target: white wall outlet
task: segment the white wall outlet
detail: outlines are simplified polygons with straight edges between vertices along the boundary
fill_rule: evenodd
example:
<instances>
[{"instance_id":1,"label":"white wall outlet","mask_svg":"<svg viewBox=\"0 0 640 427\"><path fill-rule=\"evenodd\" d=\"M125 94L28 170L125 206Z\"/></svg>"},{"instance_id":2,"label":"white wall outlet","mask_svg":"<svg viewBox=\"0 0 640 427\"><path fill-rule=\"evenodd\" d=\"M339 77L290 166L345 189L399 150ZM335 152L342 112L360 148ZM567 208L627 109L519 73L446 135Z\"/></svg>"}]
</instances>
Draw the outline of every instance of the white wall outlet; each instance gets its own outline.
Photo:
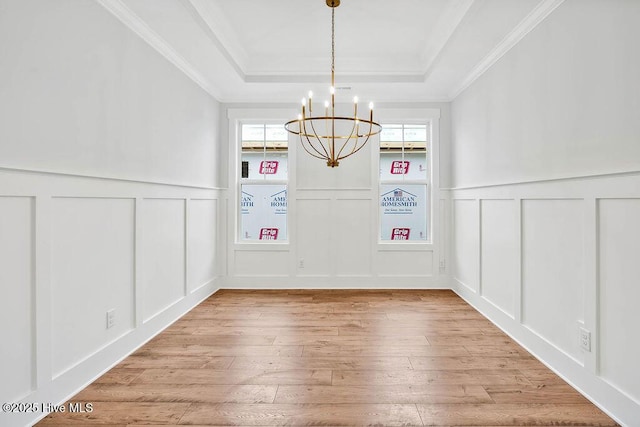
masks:
<instances>
[{"instance_id":1,"label":"white wall outlet","mask_svg":"<svg viewBox=\"0 0 640 427\"><path fill-rule=\"evenodd\" d=\"M446 269L446 262L444 259L439 261L439 268L440 272L444 272Z\"/></svg>"},{"instance_id":2,"label":"white wall outlet","mask_svg":"<svg viewBox=\"0 0 640 427\"><path fill-rule=\"evenodd\" d=\"M580 332L579 338L580 340L580 347L584 350L590 352L591 350L591 332L586 329L582 327L581 326L579 330Z\"/></svg>"},{"instance_id":3,"label":"white wall outlet","mask_svg":"<svg viewBox=\"0 0 640 427\"><path fill-rule=\"evenodd\" d=\"M115 309L110 309L112 310L107 311L106 316L106 328L108 329L112 328L115 324Z\"/></svg>"},{"instance_id":4,"label":"white wall outlet","mask_svg":"<svg viewBox=\"0 0 640 427\"><path fill-rule=\"evenodd\" d=\"M299 259L298 267L300 268L304 268L304 259Z\"/></svg>"}]
</instances>

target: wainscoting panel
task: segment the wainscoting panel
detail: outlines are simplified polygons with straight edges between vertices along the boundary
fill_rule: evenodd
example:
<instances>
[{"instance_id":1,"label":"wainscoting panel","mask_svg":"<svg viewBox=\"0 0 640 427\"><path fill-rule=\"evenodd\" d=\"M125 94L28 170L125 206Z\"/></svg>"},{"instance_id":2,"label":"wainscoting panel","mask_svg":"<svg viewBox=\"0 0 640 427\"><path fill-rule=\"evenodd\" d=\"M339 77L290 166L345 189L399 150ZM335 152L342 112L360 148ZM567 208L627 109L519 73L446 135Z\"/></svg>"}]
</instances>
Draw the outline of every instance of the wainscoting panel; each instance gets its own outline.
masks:
<instances>
[{"instance_id":1,"label":"wainscoting panel","mask_svg":"<svg viewBox=\"0 0 640 427\"><path fill-rule=\"evenodd\" d=\"M287 277L289 272L289 252L284 250L282 251L247 250L239 250L235 252L235 264L234 269L237 277Z\"/></svg>"},{"instance_id":2,"label":"wainscoting panel","mask_svg":"<svg viewBox=\"0 0 640 427\"><path fill-rule=\"evenodd\" d=\"M334 242L340 242L336 245L331 245L331 250L335 259L336 272L338 276L371 276L372 262L372 246L373 242L371 230L372 210L371 200L353 200L339 199L335 201L334 216L334 226L332 238Z\"/></svg>"},{"instance_id":3,"label":"wainscoting panel","mask_svg":"<svg viewBox=\"0 0 640 427\"><path fill-rule=\"evenodd\" d=\"M481 284L482 296L513 318L515 314L516 303L515 299L520 276L519 265L519 222L517 206L515 200L481 200Z\"/></svg>"},{"instance_id":4,"label":"wainscoting panel","mask_svg":"<svg viewBox=\"0 0 640 427\"><path fill-rule=\"evenodd\" d=\"M396 250L392 251L382 251L377 254L376 268L380 277L430 277L434 275L433 270L433 251L405 251Z\"/></svg>"},{"instance_id":5,"label":"wainscoting panel","mask_svg":"<svg viewBox=\"0 0 640 427\"><path fill-rule=\"evenodd\" d=\"M478 203L476 200L453 200L453 251L454 277L461 283L474 292L478 292L479 268L479 241L480 237Z\"/></svg>"},{"instance_id":6,"label":"wainscoting panel","mask_svg":"<svg viewBox=\"0 0 640 427\"><path fill-rule=\"evenodd\" d=\"M185 201L177 199L145 199L142 204L141 220L143 225L142 230L142 245L144 254L142 263L143 309L143 318L145 322L185 296Z\"/></svg>"},{"instance_id":7,"label":"wainscoting panel","mask_svg":"<svg viewBox=\"0 0 640 427\"><path fill-rule=\"evenodd\" d=\"M53 376L57 377L131 329L135 326L133 298L134 292L134 199L89 198L53 198L52 278L52 310ZM115 320L113 327L107 329L107 314L108 310L114 310Z\"/></svg>"},{"instance_id":8,"label":"wainscoting panel","mask_svg":"<svg viewBox=\"0 0 640 427\"><path fill-rule=\"evenodd\" d=\"M298 276L314 276L327 277L332 274L331 253L330 247L331 237L331 230L329 218L331 217L330 200L322 200L302 199L297 201L296 230L298 254L297 267L297 272Z\"/></svg>"},{"instance_id":9,"label":"wainscoting panel","mask_svg":"<svg viewBox=\"0 0 640 427\"><path fill-rule=\"evenodd\" d=\"M0 367L0 374L2 385L0 389L0 402L14 402L31 392L35 381L34 316L33 258L34 245L34 200L30 197L0 197L0 291L3 296L0 300L0 325L6 325L2 330L2 363Z\"/></svg>"},{"instance_id":10,"label":"wainscoting panel","mask_svg":"<svg viewBox=\"0 0 640 427\"><path fill-rule=\"evenodd\" d=\"M580 350L578 336L578 322L584 322L584 292L583 266L584 249L583 200L523 200L522 211L523 218L522 239L523 262L522 266L523 288L523 320L526 325L578 362L583 363L583 355Z\"/></svg>"},{"instance_id":11,"label":"wainscoting panel","mask_svg":"<svg viewBox=\"0 0 640 427\"><path fill-rule=\"evenodd\" d=\"M640 342L636 339L639 335L636 328L640 325L640 311L638 307L640 299L640 198L635 199L605 199L599 201L599 286L600 302L599 306L600 356L600 373L604 379L640 403L640 370L637 365L640 358Z\"/></svg>"},{"instance_id":12,"label":"wainscoting panel","mask_svg":"<svg viewBox=\"0 0 640 427\"><path fill-rule=\"evenodd\" d=\"M218 200L196 200L189 201L188 214L188 291L191 292L211 281L217 274L217 263L218 219Z\"/></svg>"}]
</instances>

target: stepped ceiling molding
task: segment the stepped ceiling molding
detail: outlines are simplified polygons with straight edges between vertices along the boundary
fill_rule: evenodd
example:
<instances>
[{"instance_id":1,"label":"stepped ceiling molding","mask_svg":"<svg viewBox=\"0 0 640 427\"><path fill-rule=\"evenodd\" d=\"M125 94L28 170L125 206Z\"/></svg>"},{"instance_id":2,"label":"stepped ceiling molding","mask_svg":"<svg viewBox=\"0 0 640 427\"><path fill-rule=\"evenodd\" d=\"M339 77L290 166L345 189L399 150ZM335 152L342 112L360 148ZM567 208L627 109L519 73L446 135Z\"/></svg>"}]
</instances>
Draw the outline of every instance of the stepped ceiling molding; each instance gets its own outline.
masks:
<instances>
[{"instance_id":1,"label":"stepped ceiling molding","mask_svg":"<svg viewBox=\"0 0 640 427\"><path fill-rule=\"evenodd\" d=\"M356 93L362 101L403 102L451 101L549 15L564 0L344 0L336 10L336 76L337 96L350 100ZM310 89L320 96L326 92L330 81L331 13L324 0L280 0L275 2L255 0L96 0L205 90L221 102L295 102Z\"/></svg>"}]
</instances>

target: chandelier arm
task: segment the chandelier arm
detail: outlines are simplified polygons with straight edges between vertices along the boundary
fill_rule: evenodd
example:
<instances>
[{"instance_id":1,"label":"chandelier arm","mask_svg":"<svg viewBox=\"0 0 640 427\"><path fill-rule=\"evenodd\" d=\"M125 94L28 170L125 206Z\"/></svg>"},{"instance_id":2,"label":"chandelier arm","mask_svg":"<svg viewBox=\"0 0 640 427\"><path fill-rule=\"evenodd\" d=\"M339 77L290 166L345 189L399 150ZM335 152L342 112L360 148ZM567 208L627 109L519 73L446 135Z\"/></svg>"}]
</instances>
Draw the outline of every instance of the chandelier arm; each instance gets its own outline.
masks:
<instances>
[{"instance_id":1,"label":"chandelier arm","mask_svg":"<svg viewBox=\"0 0 640 427\"><path fill-rule=\"evenodd\" d=\"M309 145L318 155L323 156L322 158L329 158L329 154L328 154L326 149L314 129L313 137L318 141L318 143L324 152L324 156L316 147L314 143L313 144L309 138L309 135L307 131L306 122L307 120L302 119L302 126L304 130L304 133L301 133L301 137L303 134ZM309 120L311 124L313 130L313 120Z\"/></svg>"},{"instance_id":2,"label":"chandelier arm","mask_svg":"<svg viewBox=\"0 0 640 427\"><path fill-rule=\"evenodd\" d=\"M354 131L356 131L356 137L354 141L354 150L356 146L357 148L358 138L359 140L356 129L358 125L358 123L357 119L356 119L353 124L352 129L350 134L340 149L336 157L339 159L344 149L352 138L354 134ZM354 153L353 149L349 155L353 154Z\"/></svg>"},{"instance_id":3,"label":"chandelier arm","mask_svg":"<svg viewBox=\"0 0 640 427\"><path fill-rule=\"evenodd\" d=\"M370 136L368 135L365 140L360 147L349 153L349 154L342 157L340 157L337 159L338 161L345 158L350 156L356 153L366 146L366 145L370 138Z\"/></svg>"},{"instance_id":4,"label":"chandelier arm","mask_svg":"<svg viewBox=\"0 0 640 427\"><path fill-rule=\"evenodd\" d=\"M308 137L303 137L307 139L307 143L306 145L304 142L302 134L301 136L300 134L300 139L301 145L306 152L310 155L314 157L320 159L325 160L328 158L324 156L323 156L321 152L319 152L309 140ZM307 148L307 144L312 148L312 150L319 154L315 154L312 152Z\"/></svg>"},{"instance_id":5,"label":"chandelier arm","mask_svg":"<svg viewBox=\"0 0 640 427\"><path fill-rule=\"evenodd\" d=\"M316 153L315 157L323 159L328 159L329 157L327 153L326 155L326 150L320 139L316 138L314 140L318 142L312 142L312 138L308 138L310 137L305 135L305 138L309 147ZM320 145L320 146L324 152L324 153L319 150L316 146L316 145ZM305 150L308 152L313 155L313 154L308 151L310 150ZM304 148L304 143L303 146Z\"/></svg>"},{"instance_id":6,"label":"chandelier arm","mask_svg":"<svg viewBox=\"0 0 640 427\"><path fill-rule=\"evenodd\" d=\"M324 145L320 140L321 137L319 136L316 130L313 122L315 121L311 120L310 121L310 125L314 135L318 141L328 159L329 155ZM306 127L305 125L305 129L306 131Z\"/></svg>"}]
</instances>

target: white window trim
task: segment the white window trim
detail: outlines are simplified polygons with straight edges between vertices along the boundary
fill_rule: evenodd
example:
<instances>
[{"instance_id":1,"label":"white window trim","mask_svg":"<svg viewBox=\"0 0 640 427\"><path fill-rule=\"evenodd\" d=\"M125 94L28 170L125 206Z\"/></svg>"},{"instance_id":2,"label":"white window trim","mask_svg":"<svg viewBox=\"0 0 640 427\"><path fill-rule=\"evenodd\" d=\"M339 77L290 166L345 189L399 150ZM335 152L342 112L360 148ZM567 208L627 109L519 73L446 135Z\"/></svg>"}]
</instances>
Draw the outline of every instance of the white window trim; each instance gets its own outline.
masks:
<instances>
[{"instance_id":1,"label":"white window trim","mask_svg":"<svg viewBox=\"0 0 640 427\"><path fill-rule=\"evenodd\" d=\"M244 240L240 239L241 216L240 201L242 184L279 185L286 185L288 200L291 200L291 190L294 184L291 171L295 164L294 158L295 153L289 143L288 148L288 179L268 181L260 180L241 180L241 161L242 157L241 134L243 124L283 124L290 119L291 109L229 109L227 113L229 134L229 188L233 190L228 205L228 217L233 219L233 224L228 227L227 240L233 244L233 250L240 251L244 250L253 251L258 250L281 251L288 251L291 240L291 220L292 214L289 205L287 209L287 236L285 240L274 241Z\"/></svg>"},{"instance_id":2,"label":"white window trim","mask_svg":"<svg viewBox=\"0 0 640 427\"><path fill-rule=\"evenodd\" d=\"M431 251L436 249L440 239L439 233L435 224L439 224L439 210L434 208L440 190L439 177L440 169L439 164L440 142L440 109L434 108L416 109L412 108L400 109L381 109L377 111L378 115L376 121L382 124L429 124L430 140L428 150L430 165L430 179L424 181L413 180L409 183L421 184L427 184L427 204L428 220L427 224L429 241L400 241L382 240L380 235L381 219L379 204L381 182L379 174L380 166L380 144L372 151L372 182L377 184L376 196L376 207L377 211L375 229L378 251ZM407 181L385 181L384 184L405 183Z\"/></svg>"}]
</instances>

